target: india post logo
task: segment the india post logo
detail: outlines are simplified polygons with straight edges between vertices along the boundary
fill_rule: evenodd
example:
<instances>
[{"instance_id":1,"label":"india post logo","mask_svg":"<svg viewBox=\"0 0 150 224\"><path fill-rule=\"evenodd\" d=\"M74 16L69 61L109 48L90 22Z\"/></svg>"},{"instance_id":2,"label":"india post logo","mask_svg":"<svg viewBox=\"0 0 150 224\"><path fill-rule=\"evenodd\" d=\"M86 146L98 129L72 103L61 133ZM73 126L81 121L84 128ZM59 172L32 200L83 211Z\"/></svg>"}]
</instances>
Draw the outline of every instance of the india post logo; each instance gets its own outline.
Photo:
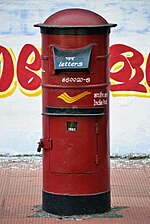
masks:
<instances>
[{"instance_id":1,"label":"india post logo","mask_svg":"<svg viewBox=\"0 0 150 224\"><path fill-rule=\"evenodd\" d=\"M77 101L82 98L83 98L88 95L92 93L88 91L84 91L84 92L72 97L70 96L65 92L58 96L57 98L59 98L63 100L65 102L69 104L73 103Z\"/></svg>"}]
</instances>

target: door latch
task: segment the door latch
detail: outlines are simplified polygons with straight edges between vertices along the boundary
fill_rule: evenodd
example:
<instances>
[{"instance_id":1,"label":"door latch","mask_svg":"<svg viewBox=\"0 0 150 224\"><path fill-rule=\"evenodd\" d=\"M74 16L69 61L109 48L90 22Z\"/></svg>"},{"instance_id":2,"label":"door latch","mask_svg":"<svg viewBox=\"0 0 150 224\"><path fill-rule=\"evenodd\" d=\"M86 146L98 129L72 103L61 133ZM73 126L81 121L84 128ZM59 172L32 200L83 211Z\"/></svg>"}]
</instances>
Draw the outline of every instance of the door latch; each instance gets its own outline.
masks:
<instances>
[{"instance_id":1,"label":"door latch","mask_svg":"<svg viewBox=\"0 0 150 224\"><path fill-rule=\"evenodd\" d=\"M50 150L52 150L53 146L53 141L50 137L50 139L43 138L45 139L40 139L40 143L39 141L38 144L37 152L41 152L41 149Z\"/></svg>"}]
</instances>

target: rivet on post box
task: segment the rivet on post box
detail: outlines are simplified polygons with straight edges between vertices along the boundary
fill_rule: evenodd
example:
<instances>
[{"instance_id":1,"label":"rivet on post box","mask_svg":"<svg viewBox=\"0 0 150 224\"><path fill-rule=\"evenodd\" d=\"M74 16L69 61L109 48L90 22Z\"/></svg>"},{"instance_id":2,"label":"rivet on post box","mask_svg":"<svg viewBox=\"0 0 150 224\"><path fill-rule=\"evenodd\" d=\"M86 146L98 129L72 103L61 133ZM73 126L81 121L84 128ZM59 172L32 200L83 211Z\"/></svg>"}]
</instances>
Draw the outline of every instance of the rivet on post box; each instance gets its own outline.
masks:
<instances>
[{"instance_id":1,"label":"rivet on post box","mask_svg":"<svg viewBox=\"0 0 150 224\"><path fill-rule=\"evenodd\" d=\"M39 144L38 151L43 148L43 185L42 208L46 212L61 216L91 214L101 213L109 211L111 207L110 202L110 187L109 130L109 38L110 28L115 27L117 24L110 24L102 17L94 12L82 9L67 9L55 13L46 19L45 23L37 24L34 27L40 27L42 38L42 99L43 109L42 113L43 119L43 135Z\"/></svg>"}]
</instances>

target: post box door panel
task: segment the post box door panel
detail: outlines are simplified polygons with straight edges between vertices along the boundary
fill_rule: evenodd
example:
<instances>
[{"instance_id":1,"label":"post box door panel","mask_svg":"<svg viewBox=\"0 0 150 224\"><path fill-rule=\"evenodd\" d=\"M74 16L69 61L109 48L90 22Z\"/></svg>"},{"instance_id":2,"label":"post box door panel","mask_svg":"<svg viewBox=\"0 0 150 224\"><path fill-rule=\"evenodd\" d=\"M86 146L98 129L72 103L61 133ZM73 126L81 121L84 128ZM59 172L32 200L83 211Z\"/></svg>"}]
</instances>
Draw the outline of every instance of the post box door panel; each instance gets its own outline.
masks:
<instances>
[{"instance_id":1,"label":"post box door panel","mask_svg":"<svg viewBox=\"0 0 150 224\"><path fill-rule=\"evenodd\" d=\"M53 142L53 147L50 151L50 172L61 173L91 173L96 172L98 155L97 154L98 140L96 132L96 118L88 117L50 117L50 137Z\"/></svg>"}]
</instances>

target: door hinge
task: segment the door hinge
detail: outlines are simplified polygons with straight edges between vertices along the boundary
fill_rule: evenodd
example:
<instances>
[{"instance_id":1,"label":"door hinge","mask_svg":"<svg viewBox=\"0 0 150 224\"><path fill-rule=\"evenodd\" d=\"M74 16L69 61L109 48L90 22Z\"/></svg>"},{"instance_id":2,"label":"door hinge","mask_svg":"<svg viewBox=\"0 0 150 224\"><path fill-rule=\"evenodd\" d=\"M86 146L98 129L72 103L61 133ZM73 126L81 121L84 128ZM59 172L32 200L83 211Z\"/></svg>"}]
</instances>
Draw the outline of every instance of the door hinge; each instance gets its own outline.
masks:
<instances>
[{"instance_id":1,"label":"door hinge","mask_svg":"<svg viewBox=\"0 0 150 224\"><path fill-rule=\"evenodd\" d=\"M53 141L50 137L49 142L50 150L54 149L53 148Z\"/></svg>"},{"instance_id":2,"label":"door hinge","mask_svg":"<svg viewBox=\"0 0 150 224\"><path fill-rule=\"evenodd\" d=\"M99 157L97 153L96 155L96 165L100 164L99 163Z\"/></svg>"},{"instance_id":3,"label":"door hinge","mask_svg":"<svg viewBox=\"0 0 150 224\"><path fill-rule=\"evenodd\" d=\"M96 134L100 133L99 132L99 127L98 122L96 122L95 127Z\"/></svg>"}]
</instances>

